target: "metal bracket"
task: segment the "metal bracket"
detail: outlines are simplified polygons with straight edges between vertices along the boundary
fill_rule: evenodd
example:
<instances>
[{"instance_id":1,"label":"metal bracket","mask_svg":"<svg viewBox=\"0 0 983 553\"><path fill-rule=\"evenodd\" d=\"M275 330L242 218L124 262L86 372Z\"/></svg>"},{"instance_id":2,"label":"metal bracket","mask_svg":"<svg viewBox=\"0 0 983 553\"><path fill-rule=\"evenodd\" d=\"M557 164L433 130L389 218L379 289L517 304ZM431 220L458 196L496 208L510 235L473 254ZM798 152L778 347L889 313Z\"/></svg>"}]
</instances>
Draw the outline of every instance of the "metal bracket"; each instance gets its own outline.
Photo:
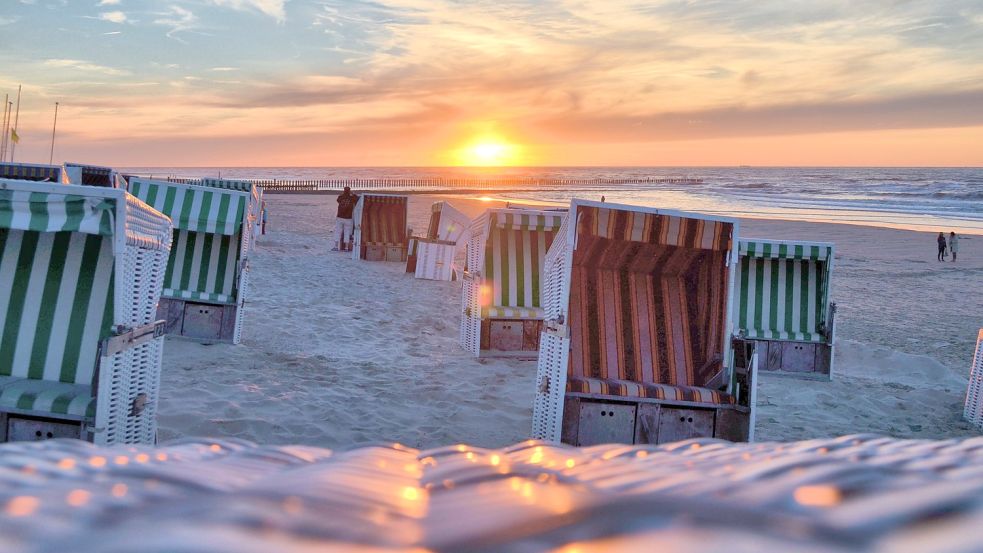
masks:
<instances>
[{"instance_id":1,"label":"metal bracket","mask_svg":"<svg viewBox=\"0 0 983 553\"><path fill-rule=\"evenodd\" d=\"M165 320L160 320L132 329L124 327L120 328L115 335L104 340L102 348L102 356L109 356L114 354L164 336L165 332Z\"/></svg>"},{"instance_id":2,"label":"metal bracket","mask_svg":"<svg viewBox=\"0 0 983 553\"><path fill-rule=\"evenodd\" d=\"M543 324L545 332L562 338L565 338L569 336L569 328L566 323L564 315L560 314L557 318L553 319L545 320Z\"/></svg>"}]
</instances>

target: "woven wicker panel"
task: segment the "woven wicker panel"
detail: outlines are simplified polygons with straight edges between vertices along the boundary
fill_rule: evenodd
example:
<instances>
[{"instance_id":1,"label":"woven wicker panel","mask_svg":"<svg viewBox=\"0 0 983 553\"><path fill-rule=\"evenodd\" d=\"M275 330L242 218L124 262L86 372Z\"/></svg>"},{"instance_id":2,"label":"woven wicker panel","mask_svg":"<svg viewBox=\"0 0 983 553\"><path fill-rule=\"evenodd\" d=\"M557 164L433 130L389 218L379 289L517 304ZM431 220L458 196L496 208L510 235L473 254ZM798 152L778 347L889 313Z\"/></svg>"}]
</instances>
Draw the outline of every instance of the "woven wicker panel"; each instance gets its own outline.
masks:
<instances>
[{"instance_id":1,"label":"woven wicker panel","mask_svg":"<svg viewBox=\"0 0 983 553\"><path fill-rule=\"evenodd\" d=\"M257 446L242 442L188 442L157 449L148 447L104 448L69 440L0 445L0 549L6 552L259 551L299 552L363 548L377 550L502 551L605 550L736 551L978 551L983 508L983 440L909 441L869 436L789 443L733 444L708 439L645 447L603 446L583 449L527 442L496 451L461 445L422 452L397 445L350 450L342 453L302 446Z\"/></svg>"}]
</instances>

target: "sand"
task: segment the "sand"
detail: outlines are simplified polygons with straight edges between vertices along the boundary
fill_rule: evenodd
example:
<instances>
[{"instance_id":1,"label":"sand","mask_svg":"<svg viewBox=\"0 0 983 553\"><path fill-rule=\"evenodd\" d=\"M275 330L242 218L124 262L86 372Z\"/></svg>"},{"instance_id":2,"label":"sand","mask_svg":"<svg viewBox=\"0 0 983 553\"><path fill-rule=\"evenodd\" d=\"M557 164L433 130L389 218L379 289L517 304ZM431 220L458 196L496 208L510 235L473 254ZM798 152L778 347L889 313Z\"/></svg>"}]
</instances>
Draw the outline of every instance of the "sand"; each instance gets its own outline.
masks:
<instances>
[{"instance_id":1,"label":"sand","mask_svg":"<svg viewBox=\"0 0 983 553\"><path fill-rule=\"evenodd\" d=\"M260 240L251 262L251 287L247 302L242 345L205 344L169 336L165 345L160 410L160 440L193 436L236 437L266 444L305 444L340 449L394 440L420 449L463 442L486 447L500 447L529 437L536 361L477 360L459 347L460 284L417 280L404 272L403 264L353 261L348 255L329 251L334 211L333 195L269 195L269 233ZM937 263L933 234L843 225L749 220L742 222L742 235L835 241L837 248L833 295L839 306L834 380L824 383L763 374L759 389L757 436L759 440L793 440L871 432L899 437L940 438L974 435L974 430L960 418L968 371L978 327L983 326L983 299L972 292L983 274L983 237L963 240L959 263ZM410 227L424 230L434 197L419 195L410 199ZM491 204L472 199L450 198L455 207L474 217Z\"/></svg>"}]
</instances>

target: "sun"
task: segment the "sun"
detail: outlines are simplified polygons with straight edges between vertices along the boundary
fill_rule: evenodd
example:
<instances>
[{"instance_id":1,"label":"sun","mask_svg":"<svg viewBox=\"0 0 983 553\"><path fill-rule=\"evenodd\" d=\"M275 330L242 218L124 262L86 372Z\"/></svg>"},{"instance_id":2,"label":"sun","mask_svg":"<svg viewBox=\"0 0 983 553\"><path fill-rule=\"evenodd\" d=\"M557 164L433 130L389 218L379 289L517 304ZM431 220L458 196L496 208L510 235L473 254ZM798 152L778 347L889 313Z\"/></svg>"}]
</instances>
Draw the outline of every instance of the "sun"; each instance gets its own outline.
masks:
<instances>
[{"instance_id":1,"label":"sun","mask_svg":"<svg viewBox=\"0 0 983 553\"><path fill-rule=\"evenodd\" d=\"M457 151L457 164L465 166L505 166L517 164L519 157L519 147L506 141L494 138L478 138Z\"/></svg>"}]
</instances>

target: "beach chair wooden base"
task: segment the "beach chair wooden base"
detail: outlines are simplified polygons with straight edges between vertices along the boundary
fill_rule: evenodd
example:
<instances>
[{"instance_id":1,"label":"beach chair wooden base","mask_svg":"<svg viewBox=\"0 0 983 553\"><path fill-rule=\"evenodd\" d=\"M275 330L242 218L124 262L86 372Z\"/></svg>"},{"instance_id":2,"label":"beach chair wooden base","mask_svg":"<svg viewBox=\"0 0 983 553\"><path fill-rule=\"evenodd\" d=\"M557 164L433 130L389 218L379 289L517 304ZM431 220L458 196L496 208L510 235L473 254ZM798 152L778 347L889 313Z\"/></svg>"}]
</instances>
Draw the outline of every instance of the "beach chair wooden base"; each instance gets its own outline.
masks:
<instances>
[{"instance_id":1,"label":"beach chair wooden base","mask_svg":"<svg viewBox=\"0 0 983 553\"><path fill-rule=\"evenodd\" d=\"M368 261L378 261L401 262L405 262L407 257L407 248L404 246L380 245L362 245L360 255L362 259Z\"/></svg>"},{"instance_id":2,"label":"beach chair wooden base","mask_svg":"<svg viewBox=\"0 0 983 553\"><path fill-rule=\"evenodd\" d=\"M759 370L772 374L819 380L829 380L831 376L832 346L824 343L796 342L771 340L756 340L756 349L759 353Z\"/></svg>"},{"instance_id":3,"label":"beach chair wooden base","mask_svg":"<svg viewBox=\"0 0 983 553\"><path fill-rule=\"evenodd\" d=\"M566 394L564 401L561 442L576 446L587 446L611 443L638 444L660 444L695 438L717 438L732 441L749 441L750 410L741 406L722 406L710 404L668 403L655 400L615 398L577 394Z\"/></svg>"},{"instance_id":4,"label":"beach chair wooden base","mask_svg":"<svg viewBox=\"0 0 983 553\"><path fill-rule=\"evenodd\" d=\"M237 343L235 328L239 306L195 302L172 298L161 298L158 307L157 317L166 321L165 332L169 335L204 341Z\"/></svg>"},{"instance_id":5,"label":"beach chair wooden base","mask_svg":"<svg viewBox=\"0 0 983 553\"><path fill-rule=\"evenodd\" d=\"M35 416L30 416L4 413L0 413L0 443L11 441L37 441L62 438L92 440L88 427L83 422Z\"/></svg>"},{"instance_id":6,"label":"beach chair wooden base","mask_svg":"<svg viewBox=\"0 0 983 553\"><path fill-rule=\"evenodd\" d=\"M538 357L539 342L543 321L538 319L506 319L494 318L481 320L480 357L509 357L532 358Z\"/></svg>"}]
</instances>

